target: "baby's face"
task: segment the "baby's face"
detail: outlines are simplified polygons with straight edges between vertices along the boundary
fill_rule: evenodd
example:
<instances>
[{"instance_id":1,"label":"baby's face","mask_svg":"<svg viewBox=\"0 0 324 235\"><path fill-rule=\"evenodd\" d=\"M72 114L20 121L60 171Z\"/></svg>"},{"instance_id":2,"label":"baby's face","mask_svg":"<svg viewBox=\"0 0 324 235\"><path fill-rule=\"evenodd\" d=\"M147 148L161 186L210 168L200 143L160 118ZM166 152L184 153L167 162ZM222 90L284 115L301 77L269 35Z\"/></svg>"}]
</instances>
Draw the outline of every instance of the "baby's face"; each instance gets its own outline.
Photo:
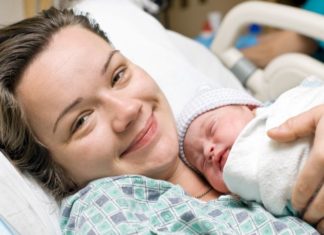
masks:
<instances>
[{"instance_id":1,"label":"baby's face","mask_svg":"<svg viewBox=\"0 0 324 235\"><path fill-rule=\"evenodd\" d=\"M238 105L229 105L212 110L205 113L196 118L190 125L187 131L184 141L184 149L185 155L190 164L191 164L202 173L211 185L212 187L221 192L225 193L229 192L223 180L223 169L228 157L231 148L242 129L246 126L246 124L254 118L254 114L248 106Z\"/></svg>"}]
</instances>

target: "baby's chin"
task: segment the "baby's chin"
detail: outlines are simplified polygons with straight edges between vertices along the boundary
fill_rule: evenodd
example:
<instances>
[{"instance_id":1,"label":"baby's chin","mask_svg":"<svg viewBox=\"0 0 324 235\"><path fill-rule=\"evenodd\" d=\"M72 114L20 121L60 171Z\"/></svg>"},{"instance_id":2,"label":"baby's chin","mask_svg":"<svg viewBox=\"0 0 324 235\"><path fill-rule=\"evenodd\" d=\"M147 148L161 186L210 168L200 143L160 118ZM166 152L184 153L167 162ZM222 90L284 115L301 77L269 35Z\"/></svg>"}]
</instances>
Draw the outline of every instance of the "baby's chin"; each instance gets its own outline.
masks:
<instances>
[{"instance_id":1,"label":"baby's chin","mask_svg":"<svg viewBox=\"0 0 324 235\"><path fill-rule=\"evenodd\" d=\"M231 193L227 188L227 186L223 193L226 194L230 194Z\"/></svg>"},{"instance_id":2,"label":"baby's chin","mask_svg":"<svg viewBox=\"0 0 324 235\"><path fill-rule=\"evenodd\" d=\"M223 188L219 190L216 190L224 194L230 194L231 193L225 185L225 188Z\"/></svg>"},{"instance_id":3,"label":"baby's chin","mask_svg":"<svg viewBox=\"0 0 324 235\"><path fill-rule=\"evenodd\" d=\"M207 180L212 187L217 191L224 194L229 194L231 193L225 184L224 181L220 181L216 183L209 179L207 179Z\"/></svg>"}]
</instances>

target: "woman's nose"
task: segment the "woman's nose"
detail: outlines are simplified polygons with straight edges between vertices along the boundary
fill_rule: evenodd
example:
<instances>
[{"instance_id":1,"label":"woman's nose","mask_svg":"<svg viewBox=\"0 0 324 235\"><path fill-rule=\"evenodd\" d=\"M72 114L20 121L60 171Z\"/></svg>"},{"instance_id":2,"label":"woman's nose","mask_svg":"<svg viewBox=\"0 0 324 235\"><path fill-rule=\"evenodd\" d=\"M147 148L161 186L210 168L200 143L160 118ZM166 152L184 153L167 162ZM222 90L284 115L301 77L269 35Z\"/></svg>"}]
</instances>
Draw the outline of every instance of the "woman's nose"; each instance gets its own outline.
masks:
<instances>
[{"instance_id":1,"label":"woman's nose","mask_svg":"<svg viewBox=\"0 0 324 235\"><path fill-rule=\"evenodd\" d=\"M114 113L112 123L112 127L115 132L120 133L124 131L134 123L138 117L142 109L142 102L136 99L116 99L114 102L114 107L115 107L113 111Z\"/></svg>"}]
</instances>

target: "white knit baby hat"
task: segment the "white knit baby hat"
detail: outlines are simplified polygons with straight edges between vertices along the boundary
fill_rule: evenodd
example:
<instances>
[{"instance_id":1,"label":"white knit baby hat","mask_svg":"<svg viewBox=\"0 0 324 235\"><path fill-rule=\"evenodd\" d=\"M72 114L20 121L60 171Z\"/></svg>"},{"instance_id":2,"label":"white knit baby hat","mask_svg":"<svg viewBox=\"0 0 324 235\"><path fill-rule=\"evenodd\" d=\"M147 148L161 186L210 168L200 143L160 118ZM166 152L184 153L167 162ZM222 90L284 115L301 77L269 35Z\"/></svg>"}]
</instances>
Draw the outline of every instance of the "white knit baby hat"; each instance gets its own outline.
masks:
<instances>
[{"instance_id":1,"label":"white knit baby hat","mask_svg":"<svg viewBox=\"0 0 324 235\"><path fill-rule=\"evenodd\" d=\"M177 120L177 125L179 141L179 151L180 157L186 165L196 171L195 167L190 164L186 158L184 152L184 138L186 134L188 128L192 121L201 114L216 108L228 105L242 105L259 106L262 104L246 92L237 89L227 88L216 88L206 85L204 85L198 89L196 96L189 101L180 114Z\"/></svg>"}]
</instances>

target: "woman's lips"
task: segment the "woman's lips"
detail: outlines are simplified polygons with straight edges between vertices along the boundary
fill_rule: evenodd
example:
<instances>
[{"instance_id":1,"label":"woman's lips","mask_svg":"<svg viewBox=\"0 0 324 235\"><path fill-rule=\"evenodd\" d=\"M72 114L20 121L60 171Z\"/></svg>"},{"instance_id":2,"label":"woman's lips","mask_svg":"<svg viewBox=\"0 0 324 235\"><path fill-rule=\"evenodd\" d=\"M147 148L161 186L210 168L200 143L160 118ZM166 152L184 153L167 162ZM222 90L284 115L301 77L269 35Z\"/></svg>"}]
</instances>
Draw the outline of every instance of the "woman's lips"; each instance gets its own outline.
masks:
<instances>
[{"instance_id":1,"label":"woman's lips","mask_svg":"<svg viewBox=\"0 0 324 235\"><path fill-rule=\"evenodd\" d=\"M121 155L122 156L123 156L139 149L145 146L151 142L156 133L157 127L157 122L153 114L152 114L148 120L147 121L145 126L143 130L140 131L132 142L128 147Z\"/></svg>"}]
</instances>

